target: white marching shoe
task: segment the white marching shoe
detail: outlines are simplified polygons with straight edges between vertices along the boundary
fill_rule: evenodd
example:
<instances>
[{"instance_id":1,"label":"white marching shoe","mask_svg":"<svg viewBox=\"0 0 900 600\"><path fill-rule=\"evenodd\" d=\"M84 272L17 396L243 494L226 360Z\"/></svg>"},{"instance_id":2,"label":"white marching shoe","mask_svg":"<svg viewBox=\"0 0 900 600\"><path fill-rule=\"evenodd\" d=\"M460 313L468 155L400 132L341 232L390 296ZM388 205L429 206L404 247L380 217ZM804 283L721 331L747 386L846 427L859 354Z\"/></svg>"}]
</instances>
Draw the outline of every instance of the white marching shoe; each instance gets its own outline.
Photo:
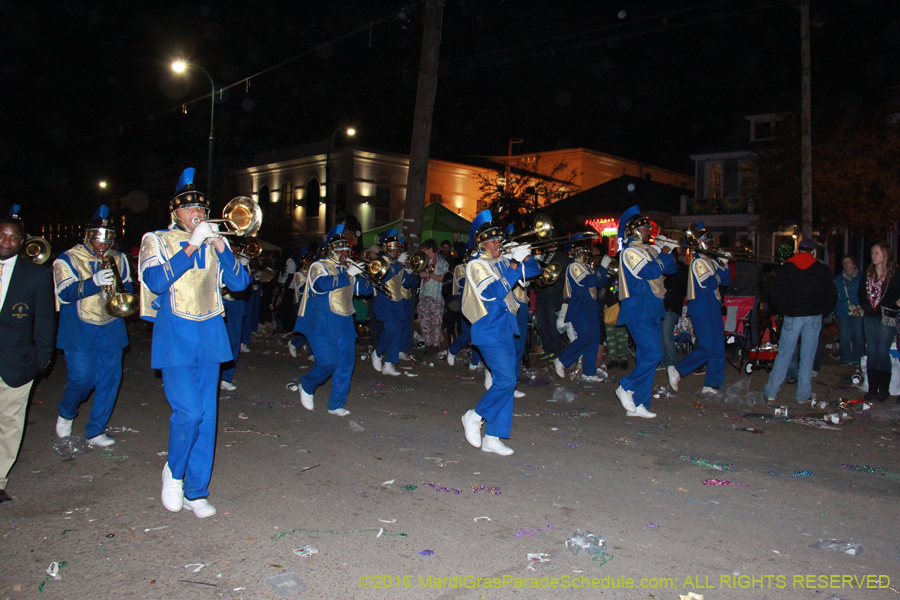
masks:
<instances>
[{"instance_id":1,"label":"white marching shoe","mask_svg":"<svg viewBox=\"0 0 900 600\"><path fill-rule=\"evenodd\" d=\"M565 379L566 375L565 368L559 359L555 358L553 362L554 368L556 373L560 378Z\"/></svg>"},{"instance_id":2,"label":"white marching shoe","mask_svg":"<svg viewBox=\"0 0 900 600\"><path fill-rule=\"evenodd\" d=\"M480 448L482 444L481 428L483 419L473 410L469 410L463 415L461 419L464 427L466 440L475 448Z\"/></svg>"},{"instance_id":3,"label":"white marching shoe","mask_svg":"<svg viewBox=\"0 0 900 600\"><path fill-rule=\"evenodd\" d=\"M372 364L376 371L382 372L383 366L383 358L378 356L377 351L373 350L371 353L371 358Z\"/></svg>"},{"instance_id":4,"label":"white marching shoe","mask_svg":"<svg viewBox=\"0 0 900 600\"><path fill-rule=\"evenodd\" d=\"M673 391L678 392L679 390L679 383L681 379L681 376L675 366L668 366L667 369L667 373L669 384Z\"/></svg>"},{"instance_id":5,"label":"white marching shoe","mask_svg":"<svg viewBox=\"0 0 900 600\"><path fill-rule=\"evenodd\" d=\"M385 363L381 372L385 375L398 376L401 374L393 363Z\"/></svg>"},{"instance_id":6,"label":"white marching shoe","mask_svg":"<svg viewBox=\"0 0 900 600\"><path fill-rule=\"evenodd\" d=\"M411 358L408 354L404 352L400 352L399 355L399 360L408 361L412 360L411 359Z\"/></svg>"},{"instance_id":7,"label":"white marching shoe","mask_svg":"<svg viewBox=\"0 0 900 600\"><path fill-rule=\"evenodd\" d=\"M104 434L99 435L91 438L87 438L88 443L92 446L95 446L103 448L111 446L115 444L115 440L111 438Z\"/></svg>"},{"instance_id":8,"label":"white marching shoe","mask_svg":"<svg viewBox=\"0 0 900 600\"><path fill-rule=\"evenodd\" d=\"M471 362L469 364L469 370L472 371L477 371L479 365Z\"/></svg>"},{"instance_id":9,"label":"white marching shoe","mask_svg":"<svg viewBox=\"0 0 900 600\"><path fill-rule=\"evenodd\" d=\"M720 394L720 390L709 386L704 386L701 391L701 395L709 397L715 397Z\"/></svg>"},{"instance_id":10,"label":"white marching shoe","mask_svg":"<svg viewBox=\"0 0 900 600\"><path fill-rule=\"evenodd\" d=\"M454 366L456 361L456 355L448 352L447 357L447 362L449 366Z\"/></svg>"},{"instance_id":11,"label":"white marching shoe","mask_svg":"<svg viewBox=\"0 0 900 600\"><path fill-rule=\"evenodd\" d=\"M626 391L621 385L616 389L615 393L626 413L630 416L636 409L633 399L633 391Z\"/></svg>"},{"instance_id":12,"label":"white marching shoe","mask_svg":"<svg viewBox=\"0 0 900 600\"><path fill-rule=\"evenodd\" d=\"M60 438L67 437L71 436L72 430L73 419L66 419L58 415L58 419L56 425L56 435Z\"/></svg>"},{"instance_id":13,"label":"white marching shoe","mask_svg":"<svg viewBox=\"0 0 900 600\"><path fill-rule=\"evenodd\" d=\"M629 413L625 416L633 416L651 419L657 417L656 413L651 412L643 405L638 405L633 413Z\"/></svg>"},{"instance_id":14,"label":"white marching shoe","mask_svg":"<svg viewBox=\"0 0 900 600\"><path fill-rule=\"evenodd\" d=\"M605 382L608 377L607 373L598 369L597 373L593 376L587 375L582 374L580 378L582 382L590 382L594 383Z\"/></svg>"},{"instance_id":15,"label":"white marching shoe","mask_svg":"<svg viewBox=\"0 0 900 600\"><path fill-rule=\"evenodd\" d=\"M162 486L161 499L163 504L166 509L172 512L179 512L183 507L184 502L183 487L183 480L174 479L167 462L162 473Z\"/></svg>"},{"instance_id":16,"label":"white marching shoe","mask_svg":"<svg viewBox=\"0 0 900 600\"><path fill-rule=\"evenodd\" d=\"M291 356L294 358L297 358L297 349L290 340L287 345Z\"/></svg>"},{"instance_id":17,"label":"white marching shoe","mask_svg":"<svg viewBox=\"0 0 900 600\"><path fill-rule=\"evenodd\" d=\"M301 403L304 408L311 411L314 409L314 395L306 393L300 384L299 389L301 399Z\"/></svg>"},{"instance_id":18,"label":"white marching shoe","mask_svg":"<svg viewBox=\"0 0 900 600\"><path fill-rule=\"evenodd\" d=\"M252 352L247 344L241 343L240 348L240 352L243 353L247 353Z\"/></svg>"},{"instance_id":19,"label":"white marching shoe","mask_svg":"<svg viewBox=\"0 0 900 600\"><path fill-rule=\"evenodd\" d=\"M184 498L183 501L183 508L192 512L199 518L206 518L215 515L217 512L216 508L206 498L202 498L191 500Z\"/></svg>"},{"instance_id":20,"label":"white marching shoe","mask_svg":"<svg viewBox=\"0 0 900 600\"><path fill-rule=\"evenodd\" d=\"M329 414L342 417L346 416L350 414L350 411L344 408L339 408L332 410L328 410Z\"/></svg>"},{"instance_id":21,"label":"white marching shoe","mask_svg":"<svg viewBox=\"0 0 900 600\"><path fill-rule=\"evenodd\" d=\"M220 383L220 387L222 390L229 391L234 391L238 388L233 383L226 381L222 380Z\"/></svg>"},{"instance_id":22,"label":"white marching shoe","mask_svg":"<svg viewBox=\"0 0 900 600\"><path fill-rule=\"evenodd\" d=\"M515 391L514 389L514 398L520 398L525 397L526 394L516 389Z\"/></svg>"},{"instance_id":23,"label":"white marching shoe","mask_svg":"<svg viewBox=\"0 0 900 600\"><path fill-rule=\"evenodd\" d=\"M514 453L513 449L503 443L498 437L485 435L482 441L481 448L483 451L488 452L495 453L502 456L508 456Z\"/></svg>"},{"instance_id":24,"label":"white marching shoe","mask_svg":"<svg viewBox=\"0 0 900 600\"><path fill-rule=\"evenodd\" d=\"M485 389L488 390L492 387L493 380L492 379L492 374L490 370L486 368L485 370L485 374L484 385Z\"/></svg>"}]
</instances>

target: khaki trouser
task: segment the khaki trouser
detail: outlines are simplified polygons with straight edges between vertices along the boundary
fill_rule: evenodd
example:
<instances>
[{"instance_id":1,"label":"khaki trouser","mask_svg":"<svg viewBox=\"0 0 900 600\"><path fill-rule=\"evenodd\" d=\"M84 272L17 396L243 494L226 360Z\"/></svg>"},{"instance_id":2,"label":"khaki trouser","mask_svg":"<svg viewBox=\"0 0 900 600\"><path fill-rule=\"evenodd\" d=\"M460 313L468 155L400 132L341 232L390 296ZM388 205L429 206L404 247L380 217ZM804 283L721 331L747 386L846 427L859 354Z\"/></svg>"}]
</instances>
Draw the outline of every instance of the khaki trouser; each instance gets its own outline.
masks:
<instances>
[{"instance_id":1,"label":"khaki trouser","mask_svg":"<svg viewBox=\"0 0 900 600\"><path fill-rule=\"evenodd\" d=\"M16 460L24 430L27 402L33 381L17 388L9 387L0 377L0 489L5 489L8 481L7 476Z\"/></svg>"}]
</instances>

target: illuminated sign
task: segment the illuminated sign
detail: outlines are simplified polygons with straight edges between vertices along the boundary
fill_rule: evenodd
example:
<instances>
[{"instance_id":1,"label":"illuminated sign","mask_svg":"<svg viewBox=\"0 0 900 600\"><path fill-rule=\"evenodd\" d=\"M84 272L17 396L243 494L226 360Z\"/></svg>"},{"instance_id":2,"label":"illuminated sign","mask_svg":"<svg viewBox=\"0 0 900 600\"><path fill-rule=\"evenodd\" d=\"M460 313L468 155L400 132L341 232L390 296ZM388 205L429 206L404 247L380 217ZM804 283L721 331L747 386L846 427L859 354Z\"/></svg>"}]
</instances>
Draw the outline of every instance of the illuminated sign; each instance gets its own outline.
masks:
<instances>
[{"instance_id":1,"label":"illuminated sign","mask_svg":"<svg viewBox=\"0 0 900 600\"><path fill-rule=\"evenodd\" d=\"M585 225L591 227L601 234L604 237L616 237L618 229L618 220L611 218L605 219L591 219L585 221Z\"/></svg>"}]
</instances>

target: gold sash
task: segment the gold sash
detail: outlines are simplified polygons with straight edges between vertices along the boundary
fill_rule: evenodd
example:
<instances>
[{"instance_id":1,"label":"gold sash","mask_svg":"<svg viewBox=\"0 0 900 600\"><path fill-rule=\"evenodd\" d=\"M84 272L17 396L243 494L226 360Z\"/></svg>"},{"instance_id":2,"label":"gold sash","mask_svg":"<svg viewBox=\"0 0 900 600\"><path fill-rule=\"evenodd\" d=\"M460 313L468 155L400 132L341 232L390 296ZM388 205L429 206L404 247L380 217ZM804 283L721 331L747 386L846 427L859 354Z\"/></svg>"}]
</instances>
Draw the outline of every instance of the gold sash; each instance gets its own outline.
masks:
<instances>
[{"instance_id":1,"label":"gold sash","mask_svg":"<svg viewBox=\"0 0 900 600\"><path fill-rule=\"evenodd\" d=\"M462 303L462 310L465 317L473 324L488 313L483 299L478 291L479 286L487 280L493 281L500 280L507 292L504 298L507 308L511 313L516 314L519 307L512 290L501 276L497 266L504 265L508 266L509 262L501 256L496 259L488 258L471 259L466 268L466 284L463 292Z\"/></svg>"},{"instance_id":2,"label":"gold sash","mask_svg":"<svg viewBox=\"0 0 900 600\"><path fill-rule=\"evenodd\" d=\"M651 260L656 261L662 269L662 263L658 258L658 253L654 248L639 242L632 242L622 253L622 265L619 270L619 296L620 300L630 297L630 294L624 274L624 269L627 268L637 277L636 271L646 263ZM651 289L656 297L662 299L665 295L664 277L660 277L647 281Z\"/></svg>"},{"instance_id":3,"label":"gold sash","mask_svg":"<svg viewBox=\"0 0 900 600\"><path fill-rule=\"evenodd\" d=\"M328 276L332 277L335 284L340 273L335 262L327 258L314 262L310 268L306 286L301 303L298 315L304 316L309 295L316 293L313 287L315 282L319 277ZM355 314L355 310L353 306L354 278L350 278L350 285L334 289L328 292L329 308L335 314L342 316L349 316Z\"/></svg>"},{"instance_id":4,"label":"gold sash","mask_svg":"<svg viewBox=\"0 0 900 600\"><path fill-rule=\"evenodd\" d=\"M182 248L181 242L188 242L192 234L176 229L145 234L142 242L140 256L140 266L155 259L160 264L164 265L167 277L171 282L169 289L169 298L171 310L174 315L188 320L203 321L221 315L224 311L221 286L218 255L211 244L205 244L196 250L191 259L195 262L191 268L175 281L169 262ZM158 297L142 281L141 286L141 317L156 317L157 309L153 306ZM202 251L205 259L205 267L201 268L196 265Z\"/></svg>"},{"instance_id":5,"label":"gold sash","mask_svg":"<svg viewBox=\"0 0 900 600\"><path fill-rule=\"evenodd\" d=\"M57 288L68 280L74 280L69 284L83 286L83 281L91 278L94 274L93 265L98 264L99 271L101 259L94 255L83 243L74 247L65 253L69 258L75 270L74 274L70 265L60 259L54 262L53 269L54 281ZM76 305L79 319L84 322L96 325L103 325L113 321L116 317L110 316L104 308L108 300L105 293L101 292L78 300ZM124 254L110 248L107 252L114 260L121 276L126 273ZM56 298L57 311L63 302L59 298L57 293Z\"/></svg>"},{"instance_id":6,"label":"gold sash","mask_svg":"<svg viewBox=\"0 0 900 600\"><path fill-rule=\"evenodd\" d=\"M715 291L716 298L721 302L721 296L718 288L721 281L716 270L716 266L710 258L701 254L694 254L691 264L691 276L688 281L687 300L689 301L697 298L695 284L695 277L701 284L710 277L715 277L717 283Z\"/></svg>"},{"instance_id":7,"label":"gold sash","mask_svg":"<svg viewBox=\"0 0 900 600\"><path fill-rule=\"evenodd\" d=\"M572 278L577 282L581 281L587 276L594 272L589 265L585 264L581 259L577 259L576 261L571 263L568 268L568 272L572 274ZM570 285L568 275L565 280L564 293L564 299L569 300L573 294ZM595 286L592 286L588 288L592 298L596 301L597 295L597 290Z\"/></svg>"},{"instance_id":8,"label":"gold sash","mask_svg":"<svg viewBox=\"0 0 900 600\"><path fill-rule=\"evenodd\" d=\"M452 290L453 296L460 295L463 286L459 283L461 279L464 282L466 275L466 265L460 264L455 267L453 275Z\"/></svg>"}]
</instances>

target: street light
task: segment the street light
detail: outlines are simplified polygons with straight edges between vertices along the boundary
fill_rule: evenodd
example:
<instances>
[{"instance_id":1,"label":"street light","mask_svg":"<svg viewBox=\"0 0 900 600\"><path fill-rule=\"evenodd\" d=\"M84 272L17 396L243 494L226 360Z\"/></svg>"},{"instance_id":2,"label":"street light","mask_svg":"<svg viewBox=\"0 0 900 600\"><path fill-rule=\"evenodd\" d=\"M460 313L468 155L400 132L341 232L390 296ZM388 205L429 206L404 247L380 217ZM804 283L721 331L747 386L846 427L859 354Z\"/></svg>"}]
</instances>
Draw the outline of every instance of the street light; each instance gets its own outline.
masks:
<instances>
[{"instance_id":1,"label":"street light","mask_svg":"<svg viewBox=\"0 0 900 600\"><path fill-rule=\"evenodd\" d=\"M329 207L337 207L333 201L330 189L330 154L335 138L338 133L343 132L349 137L355 136L356 130L353 128L337 128L333 133L329 141L326 154L325 177L326 181L325 185L326 205L326 231L328 231L333 224L332 222L334 215L330 213L336 209L329 211Z\"/></svg>"},{"instance_id":2,"label":"street light","mask_svg":"<svg viewBox=\"0 0 900 600\"><path fill-rule=\"evenodd\" d=\"M208 161L207 180L208 196L211 198L213 194L213 160L214 138L214 120L215 98L215 84L210 74L203 68L199 65L182 60L175 60L171 66L174 72L179 73L183 73L190 67L194 68L204 73L210 81L211 87L211 103L210 126L209 138Z\"/></svg>"}]
</instances>

